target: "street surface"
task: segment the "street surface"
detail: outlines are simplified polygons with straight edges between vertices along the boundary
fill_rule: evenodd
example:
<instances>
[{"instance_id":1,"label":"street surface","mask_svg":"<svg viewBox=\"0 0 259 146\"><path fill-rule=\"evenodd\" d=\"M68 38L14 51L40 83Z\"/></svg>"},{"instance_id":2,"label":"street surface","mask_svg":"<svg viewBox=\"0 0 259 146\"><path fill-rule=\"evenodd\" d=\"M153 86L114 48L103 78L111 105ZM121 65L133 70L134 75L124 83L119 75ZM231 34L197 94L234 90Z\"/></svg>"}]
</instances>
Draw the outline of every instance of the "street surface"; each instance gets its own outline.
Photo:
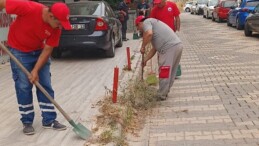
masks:
<instances>
[{"instance_id":1,"label":"street surface","mask_svg":"<svg viewBox=\"0 0 259 146\"><path fill-rule=\"evenodd\" d=\"M181 30L178 34L184 45L184 49L181 61L182 69L182 76L176 80L170 93L168 100L164 101L154 109L153 113L148 120L144 132L146 136L142 136L139 140L141 146L147 145L152 146L247 146L259 146L259 50L258 46L259 42L259 36L245 37L243 30L239 31L234 28L226 26L226 23L219 23L211 22L211 19L205 19L200 16L183 13L181 16ZM135 139L132 143L138 143Z\"/></svg>"},{"instance_id":2,"label":"street surface","mask_svg":"<svg viewBox=\"0 0 259 146\"><path fill-rule=\"evenodd\" d=\"M170 146L214 146L218 145L227 146L245 145L250 146L257 146L259 142L259 51L258 47L259 35L255 37L245 37L243 31L237 31L235 28L227 27L225 23L218 23L212 22L199 16L183 13L181 16L181 31L177 33L182 40L184 47L183 55L181 60L182 70L182 76L176 80L167 100L160 103L153 111L153 113L148 119L145 127L140 138L131 139L131 146ZM126 49L127 45L137 52L140 40L131 40L126 42L122 48L117 48L115 58L108 59L95 55L79 56L67 54L61 59L54 60L51 68L52 76L52 82L56 95L56 100L67 113L77 122L81 123L90 129L94 122L94 117L97 113L97 108L92 108L92 104L94 104L104 96L105 92L104 85L111 89L113 78L113 69L116 65L122 69L126 63ZM34 125L37 134L31 136L27 136L22 133L22 126L19 120L20 117L16 100L13 82L11 76L9 64L0 65L0 130L0 145L7 146L79 146L83 146L84 141L75 136L71 126L68 124L59 112L58 119L61 122L69 126L67 130L62 132L43 129L41 126L41 120L40 113L37 102L34 102L36 114ZM139 64L140 55L137 53L132 66ZM129 34L128 38L132 39L132 34Z\"/></svg>"},{"instance_id":3,"label":"street surface","mask_svg":"<svg viewBox=\"0 0 259 146\"><path fill-rule=\"evenodd\" d=\"M77 124L79 122L89 129L93 128L95 117L98 113L98 107L93 105L95 104L105 96L105 87L112 90L113 80L113 71L115 66L119 67L120 75L124 74L122 70L127 63L126 58L126 47L131 47L131 55L139 56L135 50L139 50L139 40L132 40L132 34L128 34L129 41L125 42L121 48L116 48L116 54L114 58L104 58L97 53L83 52L80 53L76 52L72 54L68 52L60 59L54 59L51 66L52 83L55 93L55 99L60 105ZM72 130L73 129L69 124L57 110L58 116L58 121L68 126L67 131L55 131L51 129L43 129L41 125L41 115L35 93L34 96L35 120L33 124L36 134L31 136L24 135L22 131L22 125L20 121L20 117L17 104L13 81L11 77L10 63L0 65L0 120L1 121L0 128L0 146L83 146L86 142L78 137L76 135ZM138 57L134 58L137 62Z\"/></svg>"}]
</instances>

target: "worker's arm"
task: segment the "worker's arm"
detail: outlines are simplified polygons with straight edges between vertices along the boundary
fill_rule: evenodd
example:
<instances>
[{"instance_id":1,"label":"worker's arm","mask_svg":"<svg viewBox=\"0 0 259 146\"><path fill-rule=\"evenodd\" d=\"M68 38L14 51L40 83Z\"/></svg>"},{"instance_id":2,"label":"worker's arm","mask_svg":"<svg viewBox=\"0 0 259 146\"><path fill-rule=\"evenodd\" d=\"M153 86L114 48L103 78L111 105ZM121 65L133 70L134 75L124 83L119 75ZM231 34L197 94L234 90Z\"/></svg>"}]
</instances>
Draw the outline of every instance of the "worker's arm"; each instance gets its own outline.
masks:
<instances>
[{"instance_id":1,"label":"worker's arm","mask_svg":"<svg viewBox=\"0 0 259 146\"><path fill-rule=\"evenodd\" d=\"M0 12L4 7L5 9L6 0L0 0Z\"/></svg>"},{"instance_id":2,"label":"worker's arm","mask_svg":"<svg viewBox=\"0 0 259 146\"><path fill-rule=\"evenodd\" d=\"M175 25L176 29L175 27L176 31L180 31L180 18L181 17L177 16L175 18Z\"/></svg>"},{"instance_id":3,"label":"worker's arm","mask_svg":"<svg viewBox=\"0 0 259 146\"><path fill-rule=\"evenodd\" d=\"M35 83L33 82L38 81L39 77L38 75L39 71L45 64L48 60L53 50L53 47L51 46L45 45L45 46L41 54L40 55L36 64L31 72L31 76L29 76L29 79L31 83Z\"/></svg>"},{"instance_id":4,"label":"worker's arm","mask_svg":"<svg viewBox=\"0 0 259 146\"><path fill-rule=\"evenodd\" d=\"M148 30L144 32L143 35L143 40L140 51L142 54L145 52L145 48L147 44L151 41L153 34L152 30Z\"/></svg>"},{"instance_id":5,"label":"worker's arm","mask_svg":"<svg viewBox=\"0 0 259 146\"><path fill-rule=\"evenodd\" d=\"M143 66L145 66L148 60L150 60L156 53L156 49L154 48L152 48L148 53L146 57L145 56L144 60L143 64L144 62Z\"/></svg>"}]
</instances>

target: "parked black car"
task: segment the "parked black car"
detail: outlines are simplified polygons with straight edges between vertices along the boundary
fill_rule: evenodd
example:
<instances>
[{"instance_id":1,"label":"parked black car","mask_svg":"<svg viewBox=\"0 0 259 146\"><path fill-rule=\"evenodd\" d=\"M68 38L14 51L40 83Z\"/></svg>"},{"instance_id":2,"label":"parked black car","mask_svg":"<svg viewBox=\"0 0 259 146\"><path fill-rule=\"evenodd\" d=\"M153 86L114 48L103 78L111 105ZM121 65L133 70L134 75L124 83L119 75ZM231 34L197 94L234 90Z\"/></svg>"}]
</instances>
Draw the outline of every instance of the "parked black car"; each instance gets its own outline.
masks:
<instances>
[{"instance_id":1,"label":"parked black car","mask_svg":"<svg viewBox=\"0 0 259 146\"><path fill-rule=\"evenodd\" d=\"M59 46L53 50L52 56L58 58L62 57L62 52L69 49L75 50L76 49L82 50L83 49L92 49L96 50L97 49L102 51L108 57L115 57L115 46L120 47L123 45L121 27L122 27L120 22L117 18L114 12L109 5L109 4L104 1L82 1L80 2L67 3L70 10L70 17L69 19L72 26L73 30L65 31L67 30L62 30Z\"/></svg>"},{"instance_id":2,"label":"parked black car","mask_svg":"<svg viewBox=\"0 0 259 146\"><path fill-rule=\"evenodd\" d=\"M248 11L250 12L246 19L245 23L244 32L245 36L252 36L252 32L259 32L259 3L254 9L253 11Z\"/></svg>"}]
</instances>

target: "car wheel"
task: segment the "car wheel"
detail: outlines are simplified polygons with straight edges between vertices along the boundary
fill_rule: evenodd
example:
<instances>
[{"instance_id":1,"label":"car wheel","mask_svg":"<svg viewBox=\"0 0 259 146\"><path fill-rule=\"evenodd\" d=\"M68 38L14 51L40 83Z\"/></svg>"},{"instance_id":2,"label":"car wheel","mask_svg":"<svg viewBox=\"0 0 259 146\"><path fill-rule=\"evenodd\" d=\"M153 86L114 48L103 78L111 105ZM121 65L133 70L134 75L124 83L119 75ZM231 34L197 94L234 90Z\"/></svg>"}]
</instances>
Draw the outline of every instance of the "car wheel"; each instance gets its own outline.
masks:
<instances>
[{"instance_id":1,"label":"car wheel","mask_svg":"<svg viewBox=\"0 0 259 146\"><path fill-rule=\"evenodd\" d=\"M205 14L204 16L203 14L203 18L206 18Z\"/></svg>"},{"instance_id":2,"label":"car wheel","mask_svg":"<svg viewBox=\"0 0 259 146\"><path fill-rule=\"evenodd\" d=\"M239 22L239 18L237 18L236 21L236 28L237 30L241 30L242 28L242 27Z\"/></svg>"},{"instance_id":3,"label":"car wheel","mask_svg":"<svg viewBox=\"0 0 259 146\"><path fill-rule=\"evenodd\" d=\"M111 58L115 56L115 41L113 36L111 39L111 45L109 49L109 50L106 51L105 54L106 52L106 57L107 57Z\"/></svg>"},{"instance_id":4,"label":"car wheel","mask_svg":"<svg viewBox=\"0 0 259 146\"><path fill-rule=\"evenodd\" d=\"M212 13L212 21L215 21L215 19Z\"/></svg>"},{"instance_id":5,"label":"car wheel","mask_svg":"<svg viewBox=\"0 0 259 146\"><path fill-rule=\"evenodd\" d=\"M221 23L222 21L222 19L220 18L218 18L218 23Z\"/></svg>"},{"instance_id":6,"label":"car wheel","mask_svg":"<svg viewBox=\"0 0 259 146\"><path fill-rule=\"evenodd\" d=\"M185 11L186 12L190 12L190 8L186 8Z\"/></svg>"},{"instance_id":7,"label":"car wheel","mask_svg":"<svg viewBox=\"0 0 259 146\"><path fill-rule=\"evenodd\" d=\"M227 19L227 26L232 26L232 25L229 21L229 19Z\"/></svg>"},{"instance_id":8,"label":"car wheel","mask_svg":"<svg viewBox=\"0 0 259 146\"><path fill-rule=\"evenodd\" d=\"M52 57L55 58L61 58L62 54L62 50L59 48L54 48L52 52Z\"/></svg>"},{"instance_id":9,"label":"car wheel","mask_svg":"<svg viewBox=\"0 0 259 146\"><path fill-rule=\"evenodd\" d=\"M115 46L118 47L122 47L123 45L122 33L120 33L120 39L117 45Z\"/></svg>"},{"instance_id":10,"label":"car wheel","mask_svg":"<svg viewBox=\"0 0 259 146\"><path fill-rule=\"evenodd\" d=\"M249 26L248 26L247 22L245 23L244 32L245 36L252 36L252 31L249 30Z\"/></svg>"}]
</instances>

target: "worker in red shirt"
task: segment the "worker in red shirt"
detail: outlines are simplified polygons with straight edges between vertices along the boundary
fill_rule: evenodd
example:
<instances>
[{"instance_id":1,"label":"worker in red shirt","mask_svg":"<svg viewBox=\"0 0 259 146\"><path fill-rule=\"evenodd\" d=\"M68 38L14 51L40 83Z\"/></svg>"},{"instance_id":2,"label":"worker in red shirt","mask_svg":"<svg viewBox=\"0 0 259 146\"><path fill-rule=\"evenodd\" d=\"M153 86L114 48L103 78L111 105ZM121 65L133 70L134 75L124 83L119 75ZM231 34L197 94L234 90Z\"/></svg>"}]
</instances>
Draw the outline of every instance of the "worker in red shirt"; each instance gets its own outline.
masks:
<instances>
[{"instance_id":1,"label":"worker in red shirt","mask_svg":"<svg viewBox=\"0 0 259 146\"><path fill-rule=\"evenodd\" d=\"M54 47L58 46L62 27L67 30L72 29L69 20L69 10L66 4L60 2L54 3L51 7L47 7L37 2L21 0L0 0L0 10L5 9L7 14L16 14L17 16L15 21L11 24L8 35L8 44L10 51L25 67L31 74L29 77L25 75L19 67L11 59L11 64L12 76L15 83L15 88L21 117L21 121L23 124L23 132L27 135L31 135L35 133L34 129L32 126L34 118L34 112L32 92L33 82L38 81L43 86L52 97L54 97L54 92L51 85L50 62L50 56ZM57 130L65 130L66 126L59 123L56 119L57 115L55 111L54 106L40 90L36 89L37 98L42 114L42 126L45 128L51 128Z\"/></svg>"},{"instance_id":2,"label":"worker in red shirt","mask_svg":"<svg viewBox=\"0 0 259 146\"><path fill-rule=\"evenodd\" d=\"M153 2L154 6L151 12L150 18L155 18L165 23L172 29L176 32L176 31L180 31L180 18L179 16L180 12L176 4L173 2L165 0L154 0Z\"/></svg>"}]
</instances>

